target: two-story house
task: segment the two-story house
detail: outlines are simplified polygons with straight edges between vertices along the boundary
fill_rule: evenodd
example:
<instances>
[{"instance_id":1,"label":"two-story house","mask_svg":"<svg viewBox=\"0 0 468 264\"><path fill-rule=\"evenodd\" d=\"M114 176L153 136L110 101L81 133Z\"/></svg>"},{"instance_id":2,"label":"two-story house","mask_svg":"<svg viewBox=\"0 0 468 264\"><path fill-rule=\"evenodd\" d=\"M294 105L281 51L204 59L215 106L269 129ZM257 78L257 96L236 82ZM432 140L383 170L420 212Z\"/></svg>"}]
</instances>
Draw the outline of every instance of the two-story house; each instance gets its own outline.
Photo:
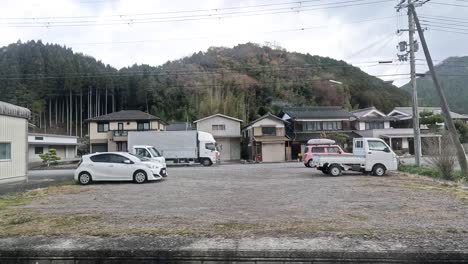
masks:
<instances>
[{"instance_id":1,"label":"two-story house","mask_svg":"<svg viewBox=\"0 0 468 264\"><path fill-rule=\"evenodd\" d=\"M287 150L286 145L289 140L285 135L285 123L288 123L280 118L269 113L266 115L250 123L242 130L243 136L243 143L245 158L249 160L253 160L267 162L282 162L286 160L286 152Z\"/></svg>"},{"instance_id":2,"label":"two-story house","mask_svg":"<svg viewBox=\"0 0 468 264\"><path fill-rule=\"evenodd\" d=\"M166 123L159 118L150 114L137 110L123 110L116 112L96 117L86 120L89 129L88 133L90 141L90 152L123 151L127 151L127 141L128 131L134 131L153 130L157 131L164 130Z\"/></svg>"},{"instance_id":3,"label":"two-story house","mask_svg":"<svg viewBox=\"0 0 468 264\"><path fill-rule=\"evenodd\" d=\"M240 154L241 125L240 125L243 121L239 119L221 114L216 114L194 121L194 124L196 124L196 130L211 133L216 141L218 148L220 152L220 158L222 161L235 160L240 160Z\"/></svg>"},{"instance_id":4,"label":"two-story house","mask_svg":"<svg viewBox=\"0 0 468 264\"><path fill-rule=\"evenodd\" d=\"M320 138L324 136L330 137L334 134L338 133L345 134L351 139L359 136L353 132L352 123L355 119L353 115L341 107L327 106L322 107L297 107L285 108L280 112L279 117L283 120L288 122L286 131L287 135L291 140L291 159L297 159L299 154L304 150L306 144L309 139Z\"/></svg>"}]
</instances>

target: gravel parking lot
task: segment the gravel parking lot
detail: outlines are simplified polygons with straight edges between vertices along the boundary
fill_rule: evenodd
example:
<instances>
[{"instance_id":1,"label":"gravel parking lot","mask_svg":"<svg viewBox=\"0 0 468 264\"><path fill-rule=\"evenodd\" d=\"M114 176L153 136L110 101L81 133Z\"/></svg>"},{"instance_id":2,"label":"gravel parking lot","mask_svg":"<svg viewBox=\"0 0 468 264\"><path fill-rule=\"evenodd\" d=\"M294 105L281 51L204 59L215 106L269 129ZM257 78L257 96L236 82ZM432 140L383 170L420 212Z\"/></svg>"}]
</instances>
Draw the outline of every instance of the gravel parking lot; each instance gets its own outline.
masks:
<instances>
[{"instance_id":1,"label":"gravel parking lot","mask_svg":"<svg viewBox=\"0 0 468 264\"><path fill-rule=\"evenodd\" d=\"M379 178L357 174L349 174L333 178L297 163L276 164L234 164L209 167L182 167L169 169L170 174L167 180L139 185L131 183L98 183L87 186L74 186L73 192L50 195L20 208L39 215L78 217L83 220L74 222L73 232L107 235L128 233L137 234L172 234L237 237L254 236L285 236L312 237L320 235L343 236L361 236L377 238L424 237L431 239L438 237L468 242L467 200L465 192L446 187L425 178L394 175Z\"/></svg>"}]
</instances>

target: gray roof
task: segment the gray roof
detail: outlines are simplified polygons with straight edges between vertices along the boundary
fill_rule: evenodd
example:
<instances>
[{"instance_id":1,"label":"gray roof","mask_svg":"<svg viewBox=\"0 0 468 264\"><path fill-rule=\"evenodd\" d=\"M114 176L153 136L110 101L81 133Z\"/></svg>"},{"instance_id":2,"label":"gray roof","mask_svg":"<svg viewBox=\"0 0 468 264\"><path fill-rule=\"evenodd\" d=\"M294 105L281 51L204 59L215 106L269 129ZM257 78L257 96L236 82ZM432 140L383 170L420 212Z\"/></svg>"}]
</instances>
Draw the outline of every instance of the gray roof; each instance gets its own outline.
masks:
<instances>
[{"instance_id":1,"label":"gray roof","mask_svg":"<svg viewBox=\"0 0 468 264\"><path fill-rule=\"evenodd\" d=\"M285 121L280 118L276 116L271 114L272 113L267 113L267 114L253 121L252 121L243 128L244 129L245 129L253 124L262 120L266 118L268 118L279 121L285 123L290 123L286 121Z\"/></svg>"},{"instance_id":2,"label":"gray roof","mask_svg":"<svg viewBox=\"0 0 468 264\"><path fill-rule=\"evenodd\" d=\"M441 107L418 107L418 109L419 113L424 112L442 113ZM400 112L402 112L408 115L408 116L412 116L412 107L395 107L394 110L396 110ZM468 117L465 115L457 113L450 111L451 117L454 119L468 119Z\"/></svg>"},{"instance_id":3,"label":"gray roof","mask_svg":"<svg viewBox=\"0 0 468 264\"><path fill-rule=\"evenodd\" d=\"M219 114L216 114L206 117L199 119L193 122L194 123L195 123L208 119L215 117L221 117L235 121L239 122L243 122L243 120L232 117L218 113Z\"/></svg>"},{"instance_id":4,"label":"gray roof","mask_svg":"<svg viewBox=\"0 0 468 264\"><path fill-rule=\"evenodd\" d=\"M29 119L31 114L30 110L26 108L18 106L8 103L0 101L0 115L4 115L9 116L22 118Z\"/></svg>"},{"instance_id":5,"label":"gray roof","mask_svg":"<svg viewBox=\"0 0 468 264\"><path fill-rule=\"evenodd\" d=\"M122 111L115 112L105 115L103 115L88 119L85 121L142 121L161 120L160 118L147 113L143 112L139 110L120 110Z\"/></svg>"},{"instance_id":6,"label":"gray roof","mask_svg":"<svg viewBox=\"0 0 468 264\"><path fill-rule=\"evenodd\" d=\"M185 122L173 122L166 126L165 129L167 131L179 131L194 130L193 126L189 123Z\"/></svg>"},{"instance_id":7,"label":"gray roof","mask_svg":"<svg viewBox=\"0 0 468 264\"><path fill-rule=\"evenodd\" d=\"M341 107L333 106L323 106L321 107L297 107L285 108L281 111L286 114L293 119L309 118L313 119L328 118L345 118L347 119L353 117L353 115Z\"/></svg>"}]
</instances>

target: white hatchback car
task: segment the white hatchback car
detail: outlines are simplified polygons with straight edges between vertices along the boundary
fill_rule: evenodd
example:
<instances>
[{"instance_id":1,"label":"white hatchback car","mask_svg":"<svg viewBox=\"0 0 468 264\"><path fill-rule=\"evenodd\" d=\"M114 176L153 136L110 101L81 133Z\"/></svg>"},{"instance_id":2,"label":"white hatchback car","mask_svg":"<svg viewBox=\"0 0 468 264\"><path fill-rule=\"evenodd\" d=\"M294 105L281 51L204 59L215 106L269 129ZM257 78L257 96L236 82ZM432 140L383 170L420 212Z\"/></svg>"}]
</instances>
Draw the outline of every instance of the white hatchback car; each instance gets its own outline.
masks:
<instances>
[{"instance_id":1,"label":"white hatchback car","mask_svg":"<svg viewBox=\"0 0 468 264\"><path fill-rule=\"evenodd\" d=\"M75 172L74 179L83 185L88 184L93 181L125 181L132 180L137 183L143 183L152 180L161 180L162 178L167 176L167 170L159 163L153 162L143 157L139 157L130 153L120 152L105 152L86 155L83 156Z\"/></svg>"}]
</instances>

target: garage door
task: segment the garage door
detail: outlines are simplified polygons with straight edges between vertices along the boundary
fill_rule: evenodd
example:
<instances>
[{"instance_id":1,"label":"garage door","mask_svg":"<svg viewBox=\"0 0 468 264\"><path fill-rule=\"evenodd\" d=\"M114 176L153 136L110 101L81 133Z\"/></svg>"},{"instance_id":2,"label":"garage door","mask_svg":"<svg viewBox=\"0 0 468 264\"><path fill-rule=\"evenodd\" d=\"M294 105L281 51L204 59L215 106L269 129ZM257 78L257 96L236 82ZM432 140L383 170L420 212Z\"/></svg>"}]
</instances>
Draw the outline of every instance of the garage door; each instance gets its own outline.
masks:
<instances>
[{"instance_id":1,"label":"garage door","mask_svg":"<svg viewBox=\"0 0 468 264\"><path fill-rule=\"evenodd\" d=\"M100 152L107 152L107 144L91 144L92 148L91 152L93 153Z\"/></svg>"},{"instance_id":2,"label":"garage door","mask_svg":"<svg viewBox=\"0 0 468 264\"><path fill-rule=\"evenodd\" d=\"M284 143L263 143L262 146L262 156L263 162L280 162L285 161L285 147Z\"/></svg>"}]
</instances>

